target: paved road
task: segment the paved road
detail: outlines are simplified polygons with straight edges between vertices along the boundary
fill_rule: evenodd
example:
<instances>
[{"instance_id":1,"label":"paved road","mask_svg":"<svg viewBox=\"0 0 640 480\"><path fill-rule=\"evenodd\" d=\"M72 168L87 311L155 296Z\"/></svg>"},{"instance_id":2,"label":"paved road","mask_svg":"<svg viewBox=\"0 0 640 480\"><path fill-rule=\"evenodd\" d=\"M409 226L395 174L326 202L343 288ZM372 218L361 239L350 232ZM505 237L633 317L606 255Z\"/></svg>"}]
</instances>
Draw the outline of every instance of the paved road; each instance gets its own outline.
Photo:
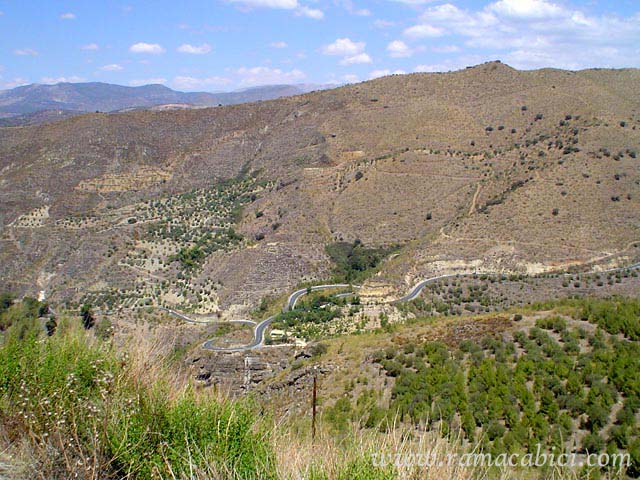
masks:
<instances>
[{"instance_id":1,"label":"paved road","mask_svg":"<svg viewBox=\"0 0 640 480\"><path fill-rule=\"evenodd\" d=\"M215 347L213 338L203 343L203 348L213 351L228 352L246 351L264 345L264 332L278 315L273 315L258 323L248 320L238 320L227 322L215 322L192 319L183 314L165 307L159 308L187 322L200 324L233 323L254 326L254 338L250 344L234 347ZM444 279L470 277L476 275L486 275L493 278L502 276L506 274L497 274L475 272L471 273L448 274L432 277L419 282L404 296L390 303L394 304L404 303L415 299L428 284ZM347 284L326 284L297 290L289 296L282 312L293 311L299 298L311 291L316 291L326 289L345 288L356 289L361 287ZM640 269L640 262L629 266L600 271L587 272L605 274L631 270ZM339 298L353 294L352 291L334 295ZM570 276L575 274L563 272L562 276Z\"/></svg>"},{"instance_id":2,"label":"paved road","mask_svg":"<svg viewBox=\"0 0 640 480\"><path fill-rule=\"evenodd\" d=\"M508 274L497 274L473 272L474 273L468 273L450 274L438 276L423 280L418 283L412 288L408 294L390 303L395 304L402 303L410 301L416 298L428 284L447 278L460 277L460 278L469 277L476 275L485 275L488 277L494 278L503 276ZM596 273L603 274L614 273L628 270L632 270L640 268L640 262L639 262L632 265L624 267L620 267L601 271L593 271L588 273ZM562 276L570 276L575 275L575 273L563 273Z\"/></svg>"},{"instance_id":3,"label":"paved road","mask_svg":"<svg viewBox=\"0 0 640 480\"><path fill-rule=\"evenodd\" d=\"M264 344L264 333L277 315L273 315L259 322L255 327L253 341L247 345L235 347L215 347L213 343L214 339L209 340L202 344L203 348L214 351L229 352L249 350L255 348ZM316 291L325 289L344 288L351 288L352 286L348 284L327 284L301 289L294 292L288 298L283 310L285 312L293 310L299 298L311 291ZM354 285L353 288L359 288ZM351 294L351 291L346 294Z\"/></svg>"},{"instance_id":4,"label":"paved road","mask_svg":"<svg viewBox=\"0 0 640 480\"><path fill-rule=\"evenodd\" d=\"M271 323L277 315L273 315L262 321L256 325L255 322L250 322L255 326L254 333L254 338L251 343L243 346L231 347L218 347L214 346L215 339L211 339L203 343L203 348L214 351L225 352L232 352L249 350L264 344L264 334L266 329Z\"/></svg>"},{"instance_id":5,"label":"paved road","mask_svg":"<svg viewBox=\"0 0 640 480\"><path fill-rule=\"evenodd\" d=\"M289 311L294 309L298 299L302 296L306 294L310 291L315 291L324 289L341 288L360 288L359 286L355 286L348 284L330 284L326 285L313 286L309 288L305 288L298 290L294 292L290 295L284 308L284 312Z\"/></svg>"},{"instance_id":6,"label":"paved road","mask_svg":"<svg viewBox=\"0 0 640 480\"><path fill-rule=\"evenodd\" d=\"M249 320L232 320L223 322L215 320L206 320L194 319L189 317L184 314L171 309L166 307L158 306L157 309L164 311L189 323L200 324L224 324L228 323L235 324L241 324L248 325L253 327L256 326L256 322Z\"/></svg>"}]
</instances>

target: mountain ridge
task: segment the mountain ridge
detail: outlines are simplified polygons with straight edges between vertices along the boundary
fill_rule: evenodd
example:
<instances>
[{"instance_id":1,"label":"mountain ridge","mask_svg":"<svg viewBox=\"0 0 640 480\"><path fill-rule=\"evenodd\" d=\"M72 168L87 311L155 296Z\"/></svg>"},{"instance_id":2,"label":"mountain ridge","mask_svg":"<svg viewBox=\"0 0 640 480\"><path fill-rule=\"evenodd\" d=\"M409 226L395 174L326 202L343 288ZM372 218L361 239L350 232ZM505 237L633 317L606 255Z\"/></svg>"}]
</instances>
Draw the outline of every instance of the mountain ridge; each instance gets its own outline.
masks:
<instances>
[{"instance_id":1,"label":"mountain ridge","mask_svg":"<svg viewBox=\"0 0 640 480\"><path fill-rule=\"evenodd\" d=\"M319 89L324 87L305 84L297 85L270 85L260 86L228 92L180 92L160 84L153 84L138 86L126 86L101 82L74 83L64 82L51 85L47 84L31 84L0 92L0 118L10 118L50 111L78 112L82 113L98 111L110 112L129 109L158 107L167 104L179 104L185 106L208 107L258 101L305 93L311 89Z\"/></svg>"},{"instance_id":2,"label":"mountain ridge","mask_svg":"<svg viewBox=\"0 0 640 480\"><path fill-rule=\"evenodd\" d=\"M491 63L452 73L396 76L265 102L192 110L90 114L36 127L0 128L0 240L0 277L20 291L46 290L56 300L115 290L121 295L172 306L238 312L254 307L261 298L286 292L302 282L326 279L332 270L325 245L359 240L370 246L399 244L401 248L365 285L366 294L390 297L421 279L445 273L484 271L535 274L601 263L624 264L638 255L635 243L640 237L640 179L638 172L640 70L518 71L501 64ZM173 253L198 243L189 233L170 233L166 217L203 233L204 242L208 223L230 227L244 239L225 238L225 247L197 256L197 268L182 273ZM190 214L201 202L225 202L220 217ZM171 283L180 272L187 286L170 285L167 292L151 288L159 278ZM229 216L235 198L248 199L238 217ZM211 302L199 301L201 288L211 292ZM161 230L167 238L160 241L149 236ZM241 181L221 192L216 185Z\"/></svg>"}]
</instances>

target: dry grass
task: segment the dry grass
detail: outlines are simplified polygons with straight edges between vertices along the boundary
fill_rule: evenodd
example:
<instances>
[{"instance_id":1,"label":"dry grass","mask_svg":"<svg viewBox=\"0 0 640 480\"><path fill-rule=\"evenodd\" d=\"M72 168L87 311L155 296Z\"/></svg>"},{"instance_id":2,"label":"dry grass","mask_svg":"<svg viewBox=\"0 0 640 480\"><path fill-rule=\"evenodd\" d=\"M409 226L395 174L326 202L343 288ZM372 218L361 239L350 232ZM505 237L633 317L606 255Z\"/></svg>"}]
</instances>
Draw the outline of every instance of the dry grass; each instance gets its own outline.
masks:
<instances>
[{"instance_id":1,"label":"dry grass","mask_svg":"<svg viewBox=\"0 0 640 480\"><path fill-rule=\"evenodd\" d=\"M273 440L277 457L278 471L280 478L290 480L310 478L314 472L321 471L325 474L327 479L340 479L346 465L362 462L373 465L375 461L381 461L382 457L374 458L375 454L382 454L389 457L396 455L404 456L419 453L428 453L434 466L426 468L422 467L397 467L397 478L403 480L430 478L446 478L460 480L479 478L479 469L471 467L462 467L448 460L452 454L464 451L456 439L448 440L443 438L436 432L425 432L415 435L395 426L387 434L371 429L366 431L354 429L347 434L338 436L324 425L319 426L315 440L308 431L296 431L295 427L281 425L274 430Z\"/></svg>"}]
</instances>

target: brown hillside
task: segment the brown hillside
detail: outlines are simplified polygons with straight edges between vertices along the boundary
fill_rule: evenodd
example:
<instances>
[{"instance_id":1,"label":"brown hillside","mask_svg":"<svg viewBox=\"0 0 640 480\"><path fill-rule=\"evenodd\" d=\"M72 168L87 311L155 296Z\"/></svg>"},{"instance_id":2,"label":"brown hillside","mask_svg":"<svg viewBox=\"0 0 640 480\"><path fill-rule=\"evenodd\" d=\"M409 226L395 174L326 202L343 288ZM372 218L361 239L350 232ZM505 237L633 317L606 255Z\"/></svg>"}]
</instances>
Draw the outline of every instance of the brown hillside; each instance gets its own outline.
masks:
<instances>
[{"instance_id":1,"label":"brown hillside","mask_svg":"<svg viewBox=\"0 0 640 480\"><path fill-rule=\"evenodd\" d=\"M330 266L323 247L332 241L361 239L367 245L402 244L401 252L385 264L373 283L387 283L399 293L419 278L441 271L475 270L539 272L595 261L626 261L635 255L633 242L640 240L640 115L640 70L537 71L521 72L496 62L452 73L393 76L359 84L267 102L198 110L85 115L40 126L0 128L0 280L14 290L34 293L43 289L55 299L81 299L88 291L98 295L115 289L132 304L140 299L177 305L195 305L202 311L251 306L265 295L282 293L302 281L327 277ZM221 231L231 225L246 238L209 254L200 268L184 273L169 257L194 242L192 232ZM215 211L207 189L221 181L252 174L256 180L230 189L248 198L240 218L234 220L227 205ZM165 219L172 236L180 225L186 228L179 238L163 241L149 237L149 227ZM147 203L166 202L161 214ZM203 188L188 198L177 195ZM214 197L222 204L228 192Z\"/></svg>"}]
</instances>

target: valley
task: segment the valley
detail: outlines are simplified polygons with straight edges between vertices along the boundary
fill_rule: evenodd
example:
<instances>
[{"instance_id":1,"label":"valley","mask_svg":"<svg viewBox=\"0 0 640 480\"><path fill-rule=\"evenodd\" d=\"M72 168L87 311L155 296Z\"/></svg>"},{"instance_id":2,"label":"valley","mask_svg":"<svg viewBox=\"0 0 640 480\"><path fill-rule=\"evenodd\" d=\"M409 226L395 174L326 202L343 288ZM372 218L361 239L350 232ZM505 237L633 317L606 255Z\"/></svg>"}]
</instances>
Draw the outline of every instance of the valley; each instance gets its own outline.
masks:
<instances>
[{"instance_id":1,"label":"valley","mask_svg":"<svg viewBox=\"0 0 640 480\"><path fill-rule=\"evenodd\" d=\"M84 114L37 125L0 127L0 291L14 294L2 312L1 338L10 346L26 340L19 332L44 331L63 352L68 338L87 340L92 355L140 354L135 372L151 371L155 380L130 380L139 389L157 382L207 395L249 403L252 420L273 414L292 432L309 437L309 402L313 382L317 383L322 434L337 440L402 434L409 441L430 434L463 450L477 448L494 453L531 451L537 443L580 451L631 451L638 466L638 389L632 373L637 366L640 271L640 72L636 69L567 71L552 69L519 71L497 61L454 72L398 75L268 101L194 109L156 109ZM1 350L11 361L14 350Z\"/></svg>"}]
</instances>

